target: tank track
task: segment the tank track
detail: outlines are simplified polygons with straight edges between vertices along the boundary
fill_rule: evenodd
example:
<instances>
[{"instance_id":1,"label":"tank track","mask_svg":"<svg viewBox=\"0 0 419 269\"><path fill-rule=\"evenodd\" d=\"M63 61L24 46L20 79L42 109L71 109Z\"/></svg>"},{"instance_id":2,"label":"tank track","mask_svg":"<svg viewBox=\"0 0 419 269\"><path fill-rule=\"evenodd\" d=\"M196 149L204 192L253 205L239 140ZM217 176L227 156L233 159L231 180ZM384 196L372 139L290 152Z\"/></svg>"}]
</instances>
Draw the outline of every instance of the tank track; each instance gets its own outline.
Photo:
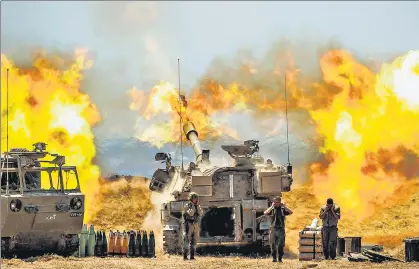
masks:
<instances>
[{"instance_id":1,"label":"tank track","mask_svg":"<svg viewBox=\"0 0 419 269\"><path fill-rule=\"evenodd\" d=\"M66 248L62 253L61 255L66 257L74 255L77 251L78 253L79 245L79 239L78 235L68 235L66 239Z\"/></svg>"},{"instance_id":2,"label":"tank track","mask_svg":"<svg viewBox=\"0 0 419 269\"><path fill-rule=\"evenodd\" d=\"M38 249L25 248L23 249L18 246L17 248L11 247L14 249L10 249L10 245L19 245L19 242L14 242L9 238L1 238L1 257L4 258L14 258L12 257L24 258L40 256L48 254L55 254L66 257L71 256L78 252L79 244L79 240L78 235L65 235L65 248L59 249L57 241L55 248L48 248L40 250Z\"/></svg>"},{"instance_id":3,"label":"tank track","mask_svg":"<svg viewBox=\"0 0 419 269\"><path fill-rule=\"evenodd\" d=\"M172 254L173 255L177 255L182 254L183 250L182 237L181 232L178 230L164 230L163 233L163 249L164 253Z\"/></svg>"}]
</instances>

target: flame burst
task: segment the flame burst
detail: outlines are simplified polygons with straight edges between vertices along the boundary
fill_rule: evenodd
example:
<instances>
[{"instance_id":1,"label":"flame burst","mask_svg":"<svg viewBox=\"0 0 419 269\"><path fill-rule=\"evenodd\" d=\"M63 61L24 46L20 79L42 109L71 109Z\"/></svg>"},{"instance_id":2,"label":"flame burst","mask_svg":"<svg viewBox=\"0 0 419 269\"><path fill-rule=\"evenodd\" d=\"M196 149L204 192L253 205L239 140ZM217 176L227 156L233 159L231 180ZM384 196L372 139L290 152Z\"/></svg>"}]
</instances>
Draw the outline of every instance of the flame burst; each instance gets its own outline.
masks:
<instances>
[{"instance_id":1,"label":"flame burst","mask_svg":"<svg viewBox=\"0 0 419 269\"><path fill-rule=\"evenodd\" d=\"M31 68L20 68L14 65L5 55L1 54L1 86L2 102L1 106L2 116L2 134L1 143L2 149L6 149L6 118L6 83L7 69L9 69L9 147L32 148L32 144L36 142L47 142L47 150L52 153L58 153L66 156L66 164L77 166L82 191L86 196L86 209L85 220L89 220L94 195L100 174L99 168L91 163L96 153L95 146L93 142L94 137L91 127L100 121L100 114L88 95L80 91L80 82L82 78L82 71L90 67L91 62L87 61L83 49L75 52L74 60L64 69L66 63L63 59L55 58L48 58L42 53L36 55Z\"/></svg>"},{"instance_id":2,"label":"flame burst","mask_svg":"<svg viewBox=\"0 0 419 269\"><path fill-rule=\"evenodd\" d=\"M298 231L310 223L312 219L318 217L320 206L331 196L342 209L342 218L340 222L340 235L365 235L364 239L394 247L396 241L402 244L402 238L419 229L418 223L413 220L419 216L419 204L415 195L419 189L419 145L416 138L419 133L419 93L419 51L412 51L388 64L383 64L378 74L358 62L348 53L342 50L330 50L320 58L321 80L301 76L291 64L287 69L290 112L304 114L309 117L295 117L294 125L302 125L302 129L295 129L294 133L302 130L307 137L307 123L314 123L315 132L310 134L323 158L305 166L309 171L309 180L301 186L295 186L294 191L284 194L286 202L296 213L289 217L287 230L291 233L287 244L293 252L297 252ZM202 139L215 138L228 131L215 127L217 118L220 112L227 115L233 111L250 111L255 116L266 113L276 116L284 110L284 94L274 88L278 86L278 70L267 72L257 66L236 70L225 68L220 71L222 79L206 79L188 95L185 117L194 122ZM178 119L179 104L177 91L170 84L162 82L152 89L148 97L144 92L134 89L129 92L132 101L129 108L139 111L145 119L155 119L162 114L169 115L168 121L162 125L154 125L141 132L138 138L158 146L179 140ZM276 86L269 86L273 80ZM228 130L231 134L236 130Z\"/></svg>"},{"instance_id":3,"label":"flame burst","mask_svg":"<svg viewBox=\"0 0 419 269\"><path fill-rule=\"evenodd\" d=\"M166 143L178 142L180 138L179 127L179 114L182 113L183 120L192 120L199 131L200 137L204 139L215 139L224 134L228 135L234 138L238 139L238 135L236 131L230 128L221 126L220 121L224 117L220 114L218 119L212 118L210 115L216 112L230 112L238 107L238 105L233 106L231 102L225 103L225 107L218 107L207 98L201 98L204 96L196 95L188 98L188 101L179 101L179 96L178 91L172 84L165 82L161 82L153 88L147 97L143 91L135 89L135 88L128 92L131 99L130 109L138 111L141 113L143 119L148 121L152 119L155 120L157 116L165 115L169 118L161 118L166 122L160 123L154 123L144 129L140 130L137 138L143 141L150 142L151 144L160 148ZM233 93L231 93L229 98L233 98ZM220 87L219 92L223 91ZM143 125L142 121L139 125Z\"/></svg>"},{"instance_id":4,"label":"flame burst","mask_svg":"<svg viewBox=\"0 0 419 269\"><path fill-rule=\"evenodd\" d=\"M314 190L318 197L323 201L328 197L335 197L347 214L359 218L365 218L374 212L374 207L385 205L398 189L397 195L406 196L407 200L415 190L403 188L408 181L419 176L418 158L419 152L417 138L419 134L419 127L414 123L419 121L419 111L418 102L412 104L413 98L406 99L402 96L418 94L419 88L419 51L413 51L397 59L393 63L384 65L380 73L376 75L364 67L357 64L353 58L341 51L334 51L322 58L321 65L325 80L331 85L337 86L342 90L333 100L330 107L311 111L312 118L316 121L317 130L324 138L324 143L320 150L331 157L331 161L324 172L313 170Z\"/></svg>"}]
</instances>

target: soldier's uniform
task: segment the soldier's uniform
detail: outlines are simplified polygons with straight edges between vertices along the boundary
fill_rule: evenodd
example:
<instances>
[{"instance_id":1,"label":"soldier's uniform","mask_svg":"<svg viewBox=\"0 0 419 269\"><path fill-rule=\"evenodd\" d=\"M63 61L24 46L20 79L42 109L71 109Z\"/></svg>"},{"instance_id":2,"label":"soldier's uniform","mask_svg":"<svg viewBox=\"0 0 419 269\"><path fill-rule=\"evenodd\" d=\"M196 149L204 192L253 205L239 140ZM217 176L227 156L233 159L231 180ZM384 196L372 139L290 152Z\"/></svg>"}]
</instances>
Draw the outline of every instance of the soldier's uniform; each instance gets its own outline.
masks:
<instances>
[{"instance_id":1,"label":"soldier's uniform","mask_svg":"<svg viewBox=\"0 0 419 269\"><path fill-rule=\"evenodd\" d=\"M275 207L271 210L272 221L270 231L270 241L272 257L274 262L278 260L282 262L282 258L284 253L285 239L285 216L292 214L287 208L283 206Z\"/></svg>"},{"instance_id":2,"label":"soldier's uniform","mask_svg":"<svg viewBox=\"0 0 419 269\"><path fill-rule=\"evenodd\" d=\"M198 196L196 193L191 193L189 196L189 202L185 205L183 214L184 220L184 228L183 239L184 237L183 253L184 259L187 259L188 249L190 250L190 260L194 259L195 252L196 250L197 242L199 235L199 221L202 214L202 210L200 205L196 205L192 203L192 199L196 198L197 200Z\"/></svg>"},{"instance_id":3,"label":"soldier's uniform","mask_svg":"<svg viewBox=\"0 0 419 269\"><path fill-rule=\"evenodd\" d=\"M337 227L338 221L331 211L325 213L322 219L322 241L323 253L326 259L330 258L335 259L336 255L337 239L337 231L338 231ZM340 219L340 209L337 205L333 205L336 214ZM320 211L320 215L326 211L327 207L325 204Z\"/></svg>"}]
</instances>

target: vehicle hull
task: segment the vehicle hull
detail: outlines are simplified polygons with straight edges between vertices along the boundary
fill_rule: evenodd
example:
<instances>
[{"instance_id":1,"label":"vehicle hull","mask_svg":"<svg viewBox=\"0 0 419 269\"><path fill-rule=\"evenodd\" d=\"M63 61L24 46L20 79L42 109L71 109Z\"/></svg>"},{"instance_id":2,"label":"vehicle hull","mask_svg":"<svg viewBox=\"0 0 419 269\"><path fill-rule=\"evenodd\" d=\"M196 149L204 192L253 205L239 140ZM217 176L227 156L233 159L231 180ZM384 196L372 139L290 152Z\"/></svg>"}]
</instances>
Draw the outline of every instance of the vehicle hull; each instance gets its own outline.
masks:
<instances>
[{"instance_id":1,"label":"vehicle hull","mask_svg":"<svg viewBox=\"0 0 419 269\"><path fill-rule=\"evenodd\" d=\"M23 195L19 194L1 195L1 248L3 257L14 256L30 256L54 253L66 256L74 253L78 248L78 235L83 227L84 206L79 209L75 210L70 207L70 203L73 198L79 198L84 205L84 195L79 192L72 193L50 192L25 192ZM12 201L20 201L20 210L16 212L10 206Z\"/></svg>"},{"instance_id":2,"label":"vehicle hull","mask_svg":"<svg viewBox=\"0 0 419 269\"><path fill-rule=\"evenodd\" d=\"M248 249L260 253L269 250L269 238L270 216L263 216L263 211L267 208L268 200L255 200L235 201L231 200L229 201L223 201L203 202L201 206L204 212L203 216L200 219L200 234L196 244L198 248L222 250L221 249L234 249L244 253ZM183 222L181 217L183 205L188 202L187 200L173 202L163 205L162 212L163 236L163 247L165 252L173 254L181 254L183 246Z\"/></svg>"}]
</instances>

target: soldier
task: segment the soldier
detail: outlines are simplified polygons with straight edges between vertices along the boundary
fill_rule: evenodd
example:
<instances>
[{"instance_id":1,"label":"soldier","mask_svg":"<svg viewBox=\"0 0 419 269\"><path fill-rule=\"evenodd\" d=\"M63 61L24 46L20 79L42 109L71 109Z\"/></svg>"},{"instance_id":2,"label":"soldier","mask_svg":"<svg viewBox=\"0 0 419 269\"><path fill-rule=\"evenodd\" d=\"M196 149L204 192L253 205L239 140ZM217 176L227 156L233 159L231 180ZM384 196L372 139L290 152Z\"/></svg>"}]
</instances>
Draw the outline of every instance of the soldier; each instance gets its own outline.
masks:
<instances>
[{"instance_id":1,"label":"soldier","mask_svg":"<svg viewBox=\"0 0 419 269\"><path fill-rule=\"evenodd\" d=\"M284 252L283 250L285 245L285 216L290 215L294 212L288 208L287 208L285 204L281 203L281 197L275 196L272 205L264 213L264 215L269 215L273 216L270 231L270 238L271 250L273 262L282 262L282 259Z\"/></svg>"},{"instance_id":2,"label":"soldier","mask_svg":"<svg viewBox=\"0 0 419 269\"><path fill-rule=\"evenodd\" d=\"M185 205L184 210L184 231L183 235L184 239L184 243L183 252L184 260L187 260L188 247L190 251L190 259L194 261L194 255L196 250L197 240L199 236L199 220L202 215L202 210L198 202L198 195L192 191L189 195L189 202Z\"/></svg>"},{"instance_id":3,"label":"soldier","mask_svg":"<svg viewBox=\"0 0 419 269\"><path fill-rule=\"evenodd\" d=\"M319 217L322 221L323 226L322 229L322 239L323 253L326 260L330 259L335 259L336 255L337 239L337 225L340 218L340 208L334 203L332 198L327 198L327 204L321 208Z\"/></svg>"}]
</instances>

